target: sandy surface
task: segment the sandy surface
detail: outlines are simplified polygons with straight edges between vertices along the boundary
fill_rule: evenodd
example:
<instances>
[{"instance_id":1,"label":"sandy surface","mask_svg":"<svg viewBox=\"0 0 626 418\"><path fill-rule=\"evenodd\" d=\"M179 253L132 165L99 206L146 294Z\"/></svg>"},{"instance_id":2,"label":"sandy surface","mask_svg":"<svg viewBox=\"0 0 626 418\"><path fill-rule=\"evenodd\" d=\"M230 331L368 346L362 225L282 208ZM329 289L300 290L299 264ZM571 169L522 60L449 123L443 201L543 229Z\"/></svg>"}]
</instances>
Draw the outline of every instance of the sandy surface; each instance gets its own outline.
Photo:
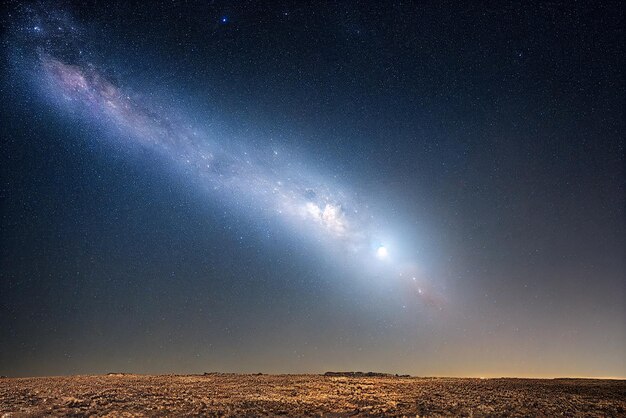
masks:
<instances>
[{"instance_id":1,"label":"sandy surface","mask_svg":"<svg viewBox=\"0 0 626 418\"><path fill-rule=\"evenodd\" d=\"M309 415L460 416L626 416L626 380L586 380L484 379L379 377L355 377L308 375L256 375L210 374L185 376L171 375L162 376L116 375L27 378L0 378L0 417L55 415L106 415L113 416L266 415Z\"/></svg>"}]
</instances>

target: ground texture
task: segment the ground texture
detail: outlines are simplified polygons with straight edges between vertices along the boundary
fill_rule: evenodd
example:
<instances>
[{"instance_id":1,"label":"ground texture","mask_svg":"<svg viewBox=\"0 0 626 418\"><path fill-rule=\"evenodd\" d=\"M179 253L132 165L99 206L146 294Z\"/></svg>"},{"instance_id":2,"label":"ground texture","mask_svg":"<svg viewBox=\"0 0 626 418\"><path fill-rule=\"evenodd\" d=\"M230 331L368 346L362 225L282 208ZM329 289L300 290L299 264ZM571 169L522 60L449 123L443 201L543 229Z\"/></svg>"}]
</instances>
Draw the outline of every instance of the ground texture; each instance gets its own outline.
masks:
<instances>
[{"instance_id":1,"label":"ground texture","mask_svg":"<svg viewBox=\"0 0 626 418\"><path fill-rule=\"evenodd\" d=\"M208 374L187 376L173 375L162 376L116 375L31 378L0 378L0 417L39 416L43 415L72 416L100 415L117 416L251 416L264 415L305 416L370 416L583 416L587 417L626 416L626 381L562 379L553 380L511 379L416 378L387 376L251 375L222 374Z\"/></svg>"}]
</instances>

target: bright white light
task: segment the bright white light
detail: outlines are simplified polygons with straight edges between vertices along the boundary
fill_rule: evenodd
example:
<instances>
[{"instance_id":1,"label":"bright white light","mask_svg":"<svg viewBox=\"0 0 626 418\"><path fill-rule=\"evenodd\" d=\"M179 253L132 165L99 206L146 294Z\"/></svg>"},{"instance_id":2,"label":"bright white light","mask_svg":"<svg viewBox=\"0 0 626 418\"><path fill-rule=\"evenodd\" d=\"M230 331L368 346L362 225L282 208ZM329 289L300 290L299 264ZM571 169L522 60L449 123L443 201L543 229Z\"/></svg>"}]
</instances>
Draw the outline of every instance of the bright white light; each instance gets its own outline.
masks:
<instances>
[{"instance_id":1,"label":"bright white light","mask_svg":"<svg viewBox=\"0 0 626 418\"><path fill-rule=\"evenodd\" d=\"M378 248L376 253L378 258L383 259L387 257L388 256L388 252L386 247L382 246L378 247Z\"/></svg>"}]
</instances>

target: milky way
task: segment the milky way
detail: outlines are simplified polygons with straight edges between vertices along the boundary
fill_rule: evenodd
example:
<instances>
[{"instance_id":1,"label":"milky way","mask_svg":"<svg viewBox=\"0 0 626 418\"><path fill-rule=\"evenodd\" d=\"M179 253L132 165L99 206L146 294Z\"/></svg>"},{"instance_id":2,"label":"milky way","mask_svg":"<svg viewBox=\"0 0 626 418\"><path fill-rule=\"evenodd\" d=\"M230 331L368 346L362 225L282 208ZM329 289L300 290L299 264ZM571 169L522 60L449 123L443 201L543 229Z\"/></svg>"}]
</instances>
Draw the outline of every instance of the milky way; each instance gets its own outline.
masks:
<instances>
[{"instance_id":1,"label":"milky way","mask_svg":"<svg viewBox=\"0 0 626 418\"><path fill-rule=\"evenodd\" d=\"M236 195L235 200L252 202L260 211L273 211L284 217L303 222L305 227L312 227L328 237L343 243L349 251L356 252L371 248L376 242L371 230L368 217L361 214L363 207L358 207L343 193L313 180L291 168L292 163L285 163L277 151L268 150L259 157L258 152L237 154L188 126L170 121L167 114L149 110L132 99L119 88L104 78L93 68L87 69L65 63L44 53L40 59L47 86L66 100L78 103L86 109L92 117L120 129L142 145L152 149L178 164L184 165L202 179L207 188Z\"/></svg>"},{"instance_id":2,"label":"milky way","mask_svg":"<svg viewBox=\"0 0 626 418\"><path fill-rule=\"evenodd\" d=\"M24 27L23 32L33 53L33 78L40 93L49 98L62 109L78 110L84 119L95 123L102 129L113 132L155 153L192 176L204 188L225 205L234 205L244 213L269 215L289 224L289 229L332 249L341 259L347 256L361 265L365 261L384 269L386 275L401 275L407 264L405 259L401 267L398 249L385 242L392 235L380 225L387 225L383 216L376 217L371 205L358 194L341 184L341 179L319 173L300 159L293 156L289 149L278 149L255 142L253 146L207 133L202 126L195 126L175 116L181 114L180 109L155 104L150 95L129 93L129 89L111 81L89 59L89 54L84 52L87 43L75 21L62 12L46 13L44 20L38 13Z\"/></svg>"}]
</instances>

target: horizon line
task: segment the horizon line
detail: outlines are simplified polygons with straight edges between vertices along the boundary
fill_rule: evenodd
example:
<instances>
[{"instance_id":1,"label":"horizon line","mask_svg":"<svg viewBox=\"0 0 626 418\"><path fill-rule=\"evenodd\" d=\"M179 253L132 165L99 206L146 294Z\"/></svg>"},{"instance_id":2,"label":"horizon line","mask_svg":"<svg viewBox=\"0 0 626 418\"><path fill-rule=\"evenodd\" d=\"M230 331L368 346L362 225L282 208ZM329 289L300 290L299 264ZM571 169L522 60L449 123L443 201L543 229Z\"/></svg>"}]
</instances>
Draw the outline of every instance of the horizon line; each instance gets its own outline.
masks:
<instances>
[{"instance_id":1,"label":"horizon line","mask_svg":"<svg viewBox=\"0 0 626 418\"><path fill-rule=\"evenodd\" d=\"M339 375L326 377L343 377L339 374L343 374L347 375L351 373L358 374L355 376L343 376L346 377L395 377L402 378L441 379L479 379L483 380L498 379L518 379L541 380L558 380L562 379L581 380L626 380L626 376L621 377L617 376L566 376L560 375L546 376L526 375L522 376L506 375L468 375L464 376L458 375L418 375L383 372L365 371L337 371L313 372L272 373L262 372L236 372L214 371L191 373L178 373L174 372L164 373L151 373L123 372L119 372L93 373L61 374L18 376L12 376L0 374L1 379L47 378L64 377L95 376L109 376L113 377L117 375L130 376L186 376L223 375L290 376L304 375L315 376L323 376L327 373L338 373ZM373 376L367 376L368 373L373 373Z\"/></svg>"}]
</instances>

